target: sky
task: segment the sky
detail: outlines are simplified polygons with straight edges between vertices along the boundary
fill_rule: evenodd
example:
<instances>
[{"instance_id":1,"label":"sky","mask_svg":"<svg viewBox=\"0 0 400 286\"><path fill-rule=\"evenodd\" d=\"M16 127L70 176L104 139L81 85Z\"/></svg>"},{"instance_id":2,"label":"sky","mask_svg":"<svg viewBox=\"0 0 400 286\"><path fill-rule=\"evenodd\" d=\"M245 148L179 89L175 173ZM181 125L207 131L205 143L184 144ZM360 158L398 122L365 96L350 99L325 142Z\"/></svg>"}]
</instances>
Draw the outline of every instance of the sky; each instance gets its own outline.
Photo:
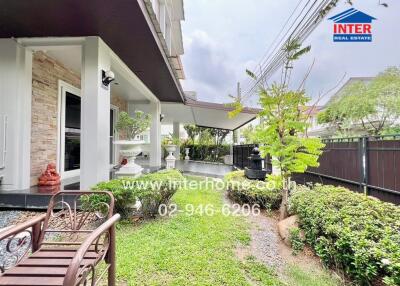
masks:
<instances>
[{"instance_id":1,"label":"sky","mask_svg":"<svg viewBox=\"0 0 400 286\"><path fill-rule=\"evenodd\" d=\"M251 81L245 72L246 68L255 71L255 68L266 53L291 13L299 2L304 6L305 0L185 0L185 20L182 24L183 37L185 53L182 58L186 79L182 83L184 90L195 90L199 99L218 103L229 102L228 94L236 94L236 84L240 81L243 91L251 85ZM378 5L378 0L353 0L353 7L341 0L337 7L330 12L304 43L304 45L311 45L311 51L294 64L291 83L292 87L297 87L309 68L314 63L306 84L306 93L315 100L321 94L326 94L319 104L325 103L334 92L350 77L365 77L374 76L389 66L400 66L400 0L384 0L389 6L388 8ZM328 18L352 7L377 18L372 27L373 43L336 43L332 41L333 23ZM253 106L257 104L257 96L248 99L246 105ZM271 78L270 82L279 79L276 75Z\"/></svg>"}]
</instances>

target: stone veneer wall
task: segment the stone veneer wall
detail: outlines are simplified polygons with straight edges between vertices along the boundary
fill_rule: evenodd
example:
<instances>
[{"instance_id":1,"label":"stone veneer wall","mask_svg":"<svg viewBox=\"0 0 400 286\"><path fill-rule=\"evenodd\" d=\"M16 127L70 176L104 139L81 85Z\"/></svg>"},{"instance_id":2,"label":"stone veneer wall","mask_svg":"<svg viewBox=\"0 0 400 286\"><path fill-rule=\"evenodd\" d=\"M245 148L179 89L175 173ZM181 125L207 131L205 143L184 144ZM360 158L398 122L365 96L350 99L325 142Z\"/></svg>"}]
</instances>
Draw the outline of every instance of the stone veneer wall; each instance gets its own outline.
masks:
<instances>
[{"instance_id":1,"label":"stone veneer wall","mask_svg":"<svg viewBox=\"0 0 400 286\"><path fill-rule=\"evenodd\" d=\"M31 176L30 180L32 186L37 184L39 175L45 170L48 163L57 163L57 143L58 133L57 121L58 113L58 79L66 82L78 88L82 85L80 76L67 68L64 65L42 52L36 52L33 57L32 80L32 115L31 138ZM111 97L111 103L116 106L122 111L127 111L127 102L119 96L115 95Z\"/></svg>"},{"instance_id":2,"label":"stone veneer wall","mask_svg":"<svg viewBox=\"0 0 400 286\"><path fill-rule=\"evenodd\" d=\"M119 111L123 111L127 112L128 110L128 102L121 97L114 94L112 94L111 97L111 104L119 108Z\"/></svg>"},{"instance_id":3,"label":"stone veneer wall","mask_svg":"<svg viewBox=\"0 0 400 286\"><path fill-rule=\"evenodd\" d=\"M58 80L62 80L80 89L80 76L65 67L60 63L42 52L36 52L33 57L32 80L32 115L31 138L31 185L36 185L38 177L43 171L48 163L56 163L57 157L57 126L58 108L57 104L59 95L58 92Z\"/></svg>"}]
</instances>

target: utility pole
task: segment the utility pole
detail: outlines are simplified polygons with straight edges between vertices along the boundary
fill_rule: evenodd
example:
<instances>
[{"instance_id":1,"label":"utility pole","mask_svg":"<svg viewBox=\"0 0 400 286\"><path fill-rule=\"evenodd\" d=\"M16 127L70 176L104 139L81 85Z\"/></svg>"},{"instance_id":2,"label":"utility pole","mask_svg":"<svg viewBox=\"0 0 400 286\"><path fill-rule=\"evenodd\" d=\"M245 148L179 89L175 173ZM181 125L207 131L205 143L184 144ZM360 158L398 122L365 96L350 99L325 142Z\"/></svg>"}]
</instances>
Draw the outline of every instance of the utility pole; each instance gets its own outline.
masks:
<instances>
[{"instance_id":1,"label":"utility pole","mask_svg":"<svg viewBox=\"0 0 400 286\"><path fill-rule=\"evenodd\" d=\"M237 144L238 146L240 143L240 131L241 130L237 129L233 132L233 142ZM242 101L241 94L240 82L237 82L237 90L236 99L239 103L240 102Z\"/></svg>"}]
</instances>

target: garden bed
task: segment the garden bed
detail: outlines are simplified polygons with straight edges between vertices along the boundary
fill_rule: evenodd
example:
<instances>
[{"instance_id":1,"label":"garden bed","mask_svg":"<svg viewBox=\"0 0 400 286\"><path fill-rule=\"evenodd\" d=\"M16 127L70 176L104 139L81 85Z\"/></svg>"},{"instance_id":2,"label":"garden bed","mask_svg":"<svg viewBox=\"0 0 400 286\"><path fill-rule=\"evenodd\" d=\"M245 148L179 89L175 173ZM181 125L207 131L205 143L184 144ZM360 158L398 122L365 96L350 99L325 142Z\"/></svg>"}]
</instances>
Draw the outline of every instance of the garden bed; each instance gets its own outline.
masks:
<instances>
[{"instance_id":1,"label":"garden bed","mask_svg":"<svg viewBox=\"0 0 400 286\"><path fill-rule=\"evenodd\" d=\"M262 208L265 209L275 210L279 208L282 198L282 194L280 189L276 188L277 186L271 182L260 181L256 180L250 180L246 178L243 171L235 171L227 174L224 178L225 183L227 188L228 197L234 201L241 204L258 205Z\"/></svg>"}]
</instances>

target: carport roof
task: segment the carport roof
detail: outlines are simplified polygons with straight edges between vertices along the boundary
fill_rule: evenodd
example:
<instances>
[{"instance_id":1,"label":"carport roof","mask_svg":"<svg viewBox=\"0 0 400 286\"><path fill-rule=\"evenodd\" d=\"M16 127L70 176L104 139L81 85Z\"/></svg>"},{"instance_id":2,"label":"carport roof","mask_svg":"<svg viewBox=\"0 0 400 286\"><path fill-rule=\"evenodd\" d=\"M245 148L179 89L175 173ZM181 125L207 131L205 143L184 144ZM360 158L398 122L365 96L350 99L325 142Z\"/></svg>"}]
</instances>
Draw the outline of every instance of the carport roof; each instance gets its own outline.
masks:
<instances>
[{"instance_id":1,"label":"carport roof","mask_svg":"<svg viewBox=\"0 0 400 286\"><path fill-rule=\"evenodd\" d=\"M260 109L254 108L244 108L241 113L233 118L228 118L228 112L233 110L233 108L223 104L187 99L184 104L162 103L162 112L165 116L165 123L179 122L187 124L195 124L199 126L216 128L230 130L235 130L250 122L255 119L260 111Z\"/></svg>"}]
</instances>

